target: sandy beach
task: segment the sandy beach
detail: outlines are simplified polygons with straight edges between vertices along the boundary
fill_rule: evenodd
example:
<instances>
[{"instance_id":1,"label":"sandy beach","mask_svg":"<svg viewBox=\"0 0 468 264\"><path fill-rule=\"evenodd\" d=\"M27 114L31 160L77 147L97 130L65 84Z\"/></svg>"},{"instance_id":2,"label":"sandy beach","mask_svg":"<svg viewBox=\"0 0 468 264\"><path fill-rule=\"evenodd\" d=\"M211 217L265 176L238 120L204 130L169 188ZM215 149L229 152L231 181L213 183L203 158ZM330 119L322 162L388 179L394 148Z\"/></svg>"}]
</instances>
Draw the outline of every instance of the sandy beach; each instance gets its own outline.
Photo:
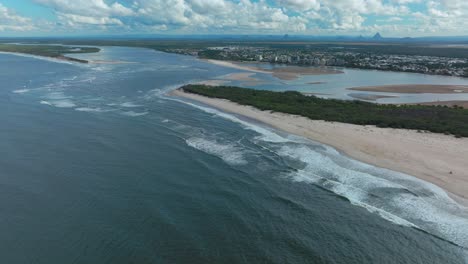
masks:
<instances>
[{"instance_id":1,"label":"sandy beach","mask_svg":"<svg viewBox=\"0 0 468 264\"><path fill-rule=\"evenodd\" d=\"M384 92L397 93L441 93L445 94L452 93L468 93L468 86L458 85L436 85L414 84L408 84L406 85L388 85L378 86L358 87L348 88L349 90L362 91Z\"/></svg>"},{"instance_id":2,"label":"sandy beach","mask_svg":"<svg viewBox=\"0 0 468 264\"><path fill-rule=\"evenodd\" d=\"M431 133L422 133L412 130L384 128L378 128L374 126L363 126L333 122L326 122L293 115L259 110L248 106L244 106L222 99L215 99L187 93L176 89L171 95L185 98L197 101L224 111L248 117L283 131L308 138L315 141L334 147L343 153L357 160L380 167L408 174L432 183L444 189L457 202L468 207L468 163L466 159L468 155L468 138L461 139L446 135Z\"/></svg>"},{"instance_id":3,"label":"sandy beach","mask_svg":"<svg viewBox=\"0 0 468 264\"><path fill-rule=\"evenodd\" d=\"M241 63L228 61L210 60L204 60L204 61L220 66L243 70L257 73L261 73L270 74L279 79L284 80L294 80L304 75L319 75L336 74L340 74L344 72L336 70L330 68L320 67L307 67L293 66L281 67L270 69L265 69Z\"/></svg>"}]
</instances>

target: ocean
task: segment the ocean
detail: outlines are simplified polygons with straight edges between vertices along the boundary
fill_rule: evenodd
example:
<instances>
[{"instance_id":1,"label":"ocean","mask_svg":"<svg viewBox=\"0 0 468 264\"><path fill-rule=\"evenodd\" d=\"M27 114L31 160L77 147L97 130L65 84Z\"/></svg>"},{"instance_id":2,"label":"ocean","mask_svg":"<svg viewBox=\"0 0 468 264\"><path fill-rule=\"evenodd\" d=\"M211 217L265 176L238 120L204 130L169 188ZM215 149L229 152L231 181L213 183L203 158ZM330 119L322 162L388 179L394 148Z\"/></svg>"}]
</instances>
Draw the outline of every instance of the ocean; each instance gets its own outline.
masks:
<instances>
[{"instance_id":1,"label":"ocean","mask_svg":"<svg viewBox=\"0 0 468 264\"><path fill-rule=\"evenodd\" d=\"M81 58L97 60L120 60L128 63L86 65L0 53L0 258L2 263L347 263L465 263L468 246L468 215L439 188L406 175L374 167L348 158L331 147L280 132L241 117L224 113L196 103L168 96L166 92L183 84L214 78L239 71L210 64L191 57L135 48L104 47L101 53L76 55Z\"/></svg>"}]
</instances>

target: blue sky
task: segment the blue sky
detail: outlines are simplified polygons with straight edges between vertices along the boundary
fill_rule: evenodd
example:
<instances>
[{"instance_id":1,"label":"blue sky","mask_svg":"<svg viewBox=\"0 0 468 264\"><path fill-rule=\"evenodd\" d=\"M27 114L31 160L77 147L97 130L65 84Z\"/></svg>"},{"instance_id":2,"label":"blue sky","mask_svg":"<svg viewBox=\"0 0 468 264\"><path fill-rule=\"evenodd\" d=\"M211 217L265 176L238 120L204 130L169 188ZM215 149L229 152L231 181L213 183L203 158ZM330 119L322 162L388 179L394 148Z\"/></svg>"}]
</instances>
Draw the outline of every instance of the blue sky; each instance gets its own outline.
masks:
<instances>
[{"instance_id":1,"label":"blue sky","mask_svg":"<svg viewBox=\"0 0 468 264\"><path fill-rule=\"evenodd\" d=\"M436 1L414 0L0 0L0 36L74 35L125 34L280 34L309 35L371 35L378 32L386 36L421 36L468 35L468 0L440 0Z\"/></svg>"}]
</instances>

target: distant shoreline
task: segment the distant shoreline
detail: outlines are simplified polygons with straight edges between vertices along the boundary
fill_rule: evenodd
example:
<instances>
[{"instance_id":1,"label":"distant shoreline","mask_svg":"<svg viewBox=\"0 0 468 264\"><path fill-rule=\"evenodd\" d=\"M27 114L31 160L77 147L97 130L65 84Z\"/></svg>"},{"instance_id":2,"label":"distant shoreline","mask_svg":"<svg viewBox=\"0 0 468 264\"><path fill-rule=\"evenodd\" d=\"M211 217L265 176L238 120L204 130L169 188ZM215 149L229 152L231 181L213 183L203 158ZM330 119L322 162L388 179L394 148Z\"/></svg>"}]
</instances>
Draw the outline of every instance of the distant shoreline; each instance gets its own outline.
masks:
<instances>
[{"instance_id":1,"label":"distant shoreline","mask_svg":"<svg viewBox=\"0 0 468 264\"><path fill-rule=\"evenodd\" d=\"M244 116L289 133L298 135L333 147L353 158L380 167L402 172L415 177L434 184L446 190L451 197L463 206L468 207L468 164L465 159L468 155L468 138L459 139L446 135L431 133L419 133L413 130L385 128L378 128L374 126L366 126L314 120L299 116L275 112L263 111L249 106L245 106L222 99L217 99L188 93L181 90L171 91L171 95L196 101L224 111Z\"/></svg>"},{"instance_id":2,"label":"distant shoreline","mask_svg":"<svg viewBox=\"0 0 468 264\"><path fill-rule=\"evenodd\" d=\"M0 51L0 54L7 54L20 56L36 58L50 59L62 61L67 62L75 62L79 63L88 64L89 62L90 61L78 59L61 55L57 56L52 56L38 55L30 53L6 51Z\"/></svg>"},{"instance_id":3,"label":"distant shoreline","mask_svg":"<svg viewBox=\"0 0 468 264\"><path fill-rule=\"evenodd\" d=\"M456 94L459 93L468 93L468 85L445 85L423 84L404 84L402 85L390 85L372 86L358 87L348 88L348 90L359 91L385 92L394 93L439 93L443 94L452 93Z\"/></svg>"}]
</instances>

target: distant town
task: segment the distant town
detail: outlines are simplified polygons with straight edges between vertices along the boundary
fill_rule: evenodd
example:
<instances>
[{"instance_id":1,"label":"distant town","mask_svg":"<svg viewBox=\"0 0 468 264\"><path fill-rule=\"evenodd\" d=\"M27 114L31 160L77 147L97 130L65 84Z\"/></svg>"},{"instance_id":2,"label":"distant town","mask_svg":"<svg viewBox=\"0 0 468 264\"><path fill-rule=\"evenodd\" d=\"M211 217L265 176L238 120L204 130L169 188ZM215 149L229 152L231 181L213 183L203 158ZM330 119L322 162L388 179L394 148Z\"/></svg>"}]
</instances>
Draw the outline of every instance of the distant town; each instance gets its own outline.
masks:
<instances>
[{"instance_id":1,"label":"distant town","mask_svg":"<svg viewBox=\"0 0 468 264\"><path fill-rule=\"evenodd\" d=\"M427 74L468 77L468 59L464 58L433 56L392 54L384 54L381 52L377 52L357 50L355 51L348 47L332 47L328 49L319 51L306 48L272 48L238 45L230 45L228 46L198 48L184 48L168 49L165 51L176 53L197 56L208 59L253 62L264 62L278 64L300 65L307 66L331 66L390 71L421 73Z\"/></svg>"}]
</instances>

